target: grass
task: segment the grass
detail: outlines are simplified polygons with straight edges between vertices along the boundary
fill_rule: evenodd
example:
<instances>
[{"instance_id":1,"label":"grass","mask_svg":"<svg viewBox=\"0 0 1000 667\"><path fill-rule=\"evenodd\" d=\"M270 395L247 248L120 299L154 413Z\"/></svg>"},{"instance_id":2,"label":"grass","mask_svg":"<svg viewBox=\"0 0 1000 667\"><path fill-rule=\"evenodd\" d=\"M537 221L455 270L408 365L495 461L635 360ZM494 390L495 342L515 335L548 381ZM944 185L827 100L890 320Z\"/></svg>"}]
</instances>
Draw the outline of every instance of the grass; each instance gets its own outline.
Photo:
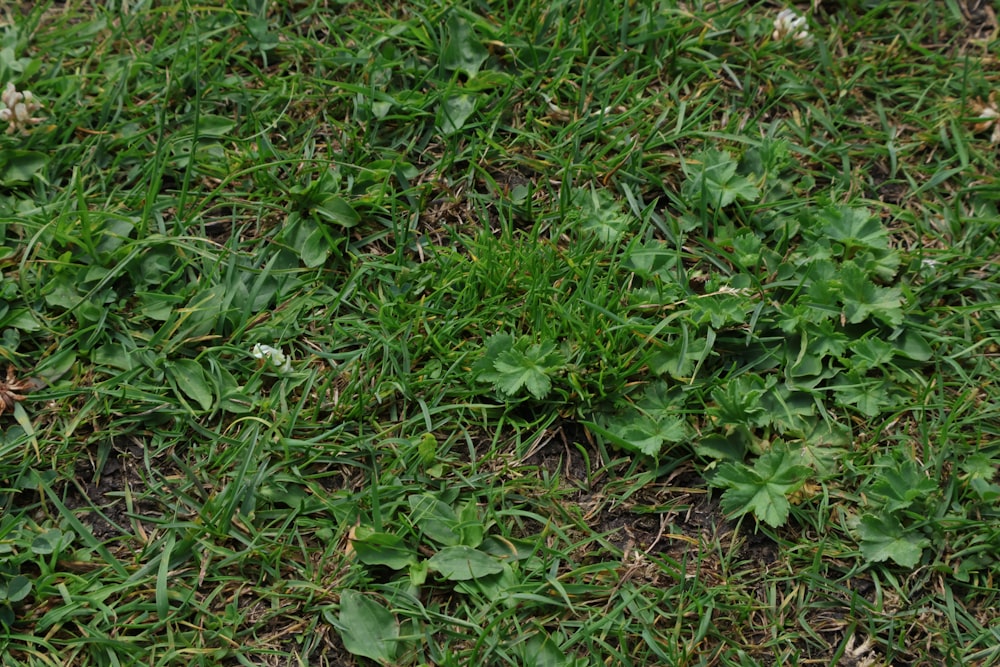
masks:
<instances>
[{"instance_id":1,"label":"grass","mask_svg":"<svg viewBox=\"0 0 1000 667\"><path fill-rule=\"evenodd\" d=\"M0 17L0 85L10 81L43 101L42 122L0 138L0 351L7 364L0 457L0 640L5 664L396 665L987 665L997 662L997 464L1000 459L997 169L993 153L996 17L973 3L825 2L807 14L813 45L771 35L780 6L756 3L588 2L465 4L230 0L208 4L69 0L10 5Z\"/></svg>"}]
</instances>

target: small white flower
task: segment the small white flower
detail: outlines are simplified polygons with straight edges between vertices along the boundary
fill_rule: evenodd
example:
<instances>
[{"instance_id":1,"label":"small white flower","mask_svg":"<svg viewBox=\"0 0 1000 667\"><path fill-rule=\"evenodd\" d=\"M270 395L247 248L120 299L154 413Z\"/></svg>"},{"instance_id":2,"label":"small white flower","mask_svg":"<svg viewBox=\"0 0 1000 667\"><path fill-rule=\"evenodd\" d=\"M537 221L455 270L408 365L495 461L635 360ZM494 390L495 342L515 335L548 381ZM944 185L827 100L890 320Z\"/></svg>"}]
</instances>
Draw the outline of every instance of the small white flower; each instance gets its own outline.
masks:
<instances>
[{"instance_id":1,"label":"small white flower","mask_svg":"<svg viewBox=\"0 0 1000 667\"><path fill-rule=\"evenodd\" d=\"M793 9L784 9L778 15L774 23L774 30L772 34L772 39L779 41L790 38L801 46L812 46L814 40L808 30L806 18L797 14Z\"/></svg>"},{"instance_id":2,"label":"small white flower","mask_svg":"<svg viewBox=\"0 0 1000 667\"><path fill-rule=\"evenodd\" d=\"M252 356L257 359L265 359L269 361L279 373L284 374L291 373L293 369L291 361L280 349L264 344L255 344L251 352Z\"/></svg>"},{"instance_id":3,"label":"small white flower","mask_svg":"<svg viewBox=\"0 0 1000 667\"><path fill-rule=\"evenodd\" d=\"M969 120L976 121L973 125L973 131L977 133L992 129L990 142L994 144L1000 143L1000 111L996 98L996 91L992 91L984 102L981 98L970 101L970 106L975 116Z\"/></svg>"},{"instance_id":4,"label":"small white flower","mask_svg":"<svg viewBox=\"0 0 1000 667\"><path fill-rule=\"evenodd\" d=\"M9 124L7 133L11 134L18 130L25 130L29 124L42 122L41 118L32 117L34 113L40 109L41 105L35 101L33 94L29 91L18 92L14 84L8 82L5 89L0 95L0 100L5 108L0 109L0 122L5 122Z\"/></svg>"}]
</instances>

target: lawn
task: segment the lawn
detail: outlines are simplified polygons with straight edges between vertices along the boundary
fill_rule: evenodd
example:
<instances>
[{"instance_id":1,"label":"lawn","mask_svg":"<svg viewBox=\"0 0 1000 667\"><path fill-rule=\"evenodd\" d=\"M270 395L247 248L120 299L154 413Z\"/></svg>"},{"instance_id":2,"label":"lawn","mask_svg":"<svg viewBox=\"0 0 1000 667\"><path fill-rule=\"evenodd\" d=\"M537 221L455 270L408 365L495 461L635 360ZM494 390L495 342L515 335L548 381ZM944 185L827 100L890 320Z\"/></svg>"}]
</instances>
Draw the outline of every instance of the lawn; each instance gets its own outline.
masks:
<instances>
[{"instance_id":1,"label":"lawn","mask_svg":"<svg viewBox=\"0 0 1000 667\"><path fill-rule=\"evenodd\" d=\"M1000 663L1000 164L1000 25L984 0L807 2L515 0L506 3L345 0L49 0L0 4L0 205L0 652L3 665L540 665L827 665L833 667L989 665Z\"/></svg>"}]
</instances>

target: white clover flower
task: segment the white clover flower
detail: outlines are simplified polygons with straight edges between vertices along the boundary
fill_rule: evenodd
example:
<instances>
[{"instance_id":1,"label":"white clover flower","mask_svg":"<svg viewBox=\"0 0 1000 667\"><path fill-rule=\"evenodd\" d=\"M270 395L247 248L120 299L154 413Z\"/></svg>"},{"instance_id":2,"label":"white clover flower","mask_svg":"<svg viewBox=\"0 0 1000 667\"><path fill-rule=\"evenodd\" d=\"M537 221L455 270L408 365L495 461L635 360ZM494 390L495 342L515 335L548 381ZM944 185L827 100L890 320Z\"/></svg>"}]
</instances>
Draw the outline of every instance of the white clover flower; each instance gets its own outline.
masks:
<instances>
[{"instance_id":1,"label":"white clover flower","mask_svg":"<svg viewBox=\"0 0 1000 667\"><path fill-rule=\"evenodd\" d=\"M251 352L252 356L257 359L265 359L269 361L279 373L284 374L291 373L293 369L291 361L280 349L264 344L255 344Z\"/></svg>"},{"instance_id":2,"label":"white clover flower","mask_svg":"<svg viewBox=\"0 0 1000 667\"><path fill-rule=\"evenodd\" d=\"M989 94L987 100L977 99L971 100L970 105L971 109L976 116L969 120L976 121L973 125L973 131L977 133L992 130L990 142L994 144L1000 143L1000 108L996 99L996 90Z\"/></svg>"},{"instance_id":3,"label":"white clover flower","mask_svg":"<svg viewBox=\"0 0 1000 667\"><path fill-rule=\"evenodd\" d=\"M41 104L35 101L33 94L29 91L18 92L14 84L8 82L4 91L0 95L0 100L5 108L0 109L0 122L8 123L7 133L11 134L19 130L27 129L29 124L42 122L41 118L33 117L33 114L41 108Z\"/></svg>"},{"instance_id":4,"label":"white clover flower","mask_svg":"<svg viewBox=\"0 0 1000 667\"><path fill-rule=\"evenodd\" d=\"M799 45L807 47L812 46L813 39L808 29L806 18L797 14L793 9L784 9L778 15L774 23L774 30L772 34L772 39L779 41L790 38Z\"/></svg>"}]
</instances>

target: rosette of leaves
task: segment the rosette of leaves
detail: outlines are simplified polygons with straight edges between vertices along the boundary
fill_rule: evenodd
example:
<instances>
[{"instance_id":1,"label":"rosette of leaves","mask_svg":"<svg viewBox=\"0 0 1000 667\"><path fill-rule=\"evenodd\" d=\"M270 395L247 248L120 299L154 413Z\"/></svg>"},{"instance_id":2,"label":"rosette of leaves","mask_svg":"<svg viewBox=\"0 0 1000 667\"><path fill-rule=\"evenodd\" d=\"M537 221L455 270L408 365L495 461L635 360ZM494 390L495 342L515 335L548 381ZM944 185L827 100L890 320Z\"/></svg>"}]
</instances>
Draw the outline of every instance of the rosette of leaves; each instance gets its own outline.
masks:
<instances>
[{"instance_id":1,"label":"rosette of leaves","mask_svg":"<svg viewBox=\"0 0 1000 667\"><path fill-rule=\"evenodd\" d=\"M615 242L632 224L632 218L622 210L622 206L605 189L587 188L575 188L572 193L571 198L573 206L569 216L577 223L582 231L597 238L601 243L608 244Z\"/></svg>"},{"instance_id":2,"label":"rosette of leaves","mask_svg":"<svg viewBox=\"0 0 1000 667\"><path fill-rule=\"evenodd\" d=\"M865 488L868 510L855 520L854 527L863 557L872 562L891 560L901 566L911 568L919 562L925 548L932 546L928 536L932 528L927 518L935 515L935 505L939 500L939 484L931 478L909 457L897 453L882 458L875 463L873 477Z\"/></svg>"},{"instance_id":3,"label":"rosette of leaves","mask_svg":"<svg viewBox=\"0 0 1000 667\"><path fill-rule=\"evenodd\" d=\"M665 454L672 446L688 441L694 432L682 410L683 398L681 392L671 390L665 382L657 382L648 386L638 400L613 416L599 421L583 421L585 426L611 443L623 449L656 458Z\"/></svg>"},{"instance_id":4,"label":"rosette of leaves","mask_svg":"<svg viewBox=\"0 0 1000 667\"><path fill-rule=\"evenodd\" d=\"M689 201L702 203L712 210L723 208L738 201L755 201L760 193L756 183L738 172L739 163L728 152L716 149L706 149L684 164L686 179L682 188L682 193Z\"/></svg>"},{"instance_id":5,"label":"rosette of leaves","mask_svg":"<svg viewBox=\"0 0 1000 667\"><path fill-rule=\"evenodd\" d=\"M463 604L475 605L480 601L488 601L483 613L495 613L497 603L513 605L512 596L526 581L538 577L539 565L530 542L488 533L493 524L481 515L477 498L458 499L458 489L450 488L437 493L413 493L397 504L391 519L378 528L363 521L350 532L351 552L365 573L356 582L365 586L372 576L387 580L380 590L391 599L394 593L415 600L435 590L449 590L449 595L465 597ZM348 588L341 593L339 615L327 611L324 616L338 631L348 652L386 664L399 664L396 657L408 649L417 635L406 637L395 612L376 596ZM420 621L410 621L412 627L420 628Z\"/></svg>"},{"instance_id":6,"label":"rosette of leaves","mask_svg":"<svg viewBox=\"0 0 1000 667\"><path fill-rule=\"evenodd\" d=\"M552 389L552 378L565 368L566 358L552 341L533 343L527 338L516 339L509 334L497 334L488 340L483 356L474 366L473 370L478 381L491 383L497 394L504 399L524 397L526 393L536 399L544 399Z\"/></svg>"},{"instance_id":7,"label":"rosette of leaves","mask_svg":"<svg viewBox=\"0 0 1000 667\"><path fill-rule=\"evenodd\" d=\"M307 267L313 268L323 265L331 254L347 240L343 231L359 224L361 218L352 205L339 194L338 179L334 171L325 171L322 175L303 184L288 188L288 196L292 206L285 225L281 231L279 239L294 249Z\"/></svg>"},{"instance_id":8,"label":"rosette of leaves","mask_svg":"<svg viewBox=\"0 0 1000 667\"><path fill-rule=\"evenodd\" d=\"M812 474L812 469L803 463L802 453L786 447L776 447L760 456L752 466L739 462L726 463L720 466L713 478L713 485L724 488L721 505L728 514L738 516L751 512L760 520L773 527L783 525L787 520L791 506L789 496L802 487Z\"/></svg>"}]
</instances>

